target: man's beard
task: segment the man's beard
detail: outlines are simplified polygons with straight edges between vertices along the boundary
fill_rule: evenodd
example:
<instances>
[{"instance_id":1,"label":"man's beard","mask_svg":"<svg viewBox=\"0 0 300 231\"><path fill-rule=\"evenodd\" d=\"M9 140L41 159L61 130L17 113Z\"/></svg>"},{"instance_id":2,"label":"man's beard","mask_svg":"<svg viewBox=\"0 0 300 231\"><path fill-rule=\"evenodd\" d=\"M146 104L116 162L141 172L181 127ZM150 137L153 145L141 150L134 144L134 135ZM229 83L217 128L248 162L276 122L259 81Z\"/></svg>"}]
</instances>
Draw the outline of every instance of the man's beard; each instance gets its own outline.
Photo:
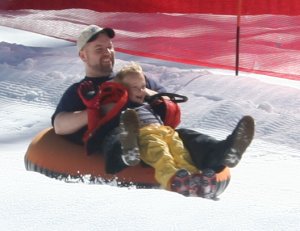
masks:
<instances>
[{"instance_id":1,"label":"man's beard","mask_svg":"<svg viewBox=\"0 0 300 231\"><path fill-rule=\"evenodd\" d=\"M106 64L101 63L91 66L92 69L97 73L101 73L107 75L111 74L113 71L113 67L114 63L113 60L110 64L106 63Z\"/></svg>"},{"instance_id":2,"label":"man's beard","mask_svg":"<svg viewBox=\"0 0 300 231\"><path fill-rule=\"evenodd\" d=\"M104 65L101 64L100 67L101 65L101 72L108 74L110 74L113 70L113 64L111 65L106 65L108 64Z\"/></svg>"}]
</instances>

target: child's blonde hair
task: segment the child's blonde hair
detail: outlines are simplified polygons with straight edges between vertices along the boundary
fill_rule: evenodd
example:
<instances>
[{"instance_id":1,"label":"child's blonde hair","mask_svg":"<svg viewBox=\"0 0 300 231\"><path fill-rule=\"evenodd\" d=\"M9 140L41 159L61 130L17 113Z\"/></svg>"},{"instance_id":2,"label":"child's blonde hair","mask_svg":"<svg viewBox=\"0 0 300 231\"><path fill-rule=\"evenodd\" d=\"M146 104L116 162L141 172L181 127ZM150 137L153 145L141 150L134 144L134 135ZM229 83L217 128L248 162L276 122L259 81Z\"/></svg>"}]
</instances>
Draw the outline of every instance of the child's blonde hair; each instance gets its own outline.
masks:
<instances>
[{"instance_id":1,"label":"child's blonde hair","mask_svg":"<svg viewBox=\"0 0 300 231\"><path fill-rule=\"evenodd\" d=\"M134 62L131 62L130 64L123 67L116 75L114 79L117 82L122 83L125 76L129 74L138 74L143 75L143 71L141 66L138 64Z\"/></svg>"}]
</instances>

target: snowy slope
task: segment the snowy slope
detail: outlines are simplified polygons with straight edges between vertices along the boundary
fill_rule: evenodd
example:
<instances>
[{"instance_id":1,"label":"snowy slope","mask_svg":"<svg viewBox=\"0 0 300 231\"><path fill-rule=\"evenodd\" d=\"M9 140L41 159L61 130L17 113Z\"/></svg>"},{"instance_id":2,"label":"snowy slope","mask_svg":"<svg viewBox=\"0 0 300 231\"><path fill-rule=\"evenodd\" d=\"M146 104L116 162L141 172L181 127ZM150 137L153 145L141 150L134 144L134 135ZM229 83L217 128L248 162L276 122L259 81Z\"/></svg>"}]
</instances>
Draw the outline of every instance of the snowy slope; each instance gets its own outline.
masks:
<instances>
[{"instance_id":1,"label":"snowy slope","mask_svg":"<svg viewBox=\"0 0 300 231\"><path fill-rule=\"evenodd\" d=\"M300 184L298 179L300 162L300 84L296 82L244 74L240 77L234 77L232 72L202 68L173 63L163 62L121 54L117 54L116 70L129 61L136 60L141 63L147 75L157 79L172 92L183 94L189 96L189 101L182 105L183 117L181 126L195 129L222 139L230 133L242 115L249 114L255 118L257 128L255 138L240 164L232 170L232 180L228 188L217 202L198 198L186 198L177 194L161 190L142 190L121 188L105 185L70 184L47 178L43 175L25 170L23 159L29 142L41 129L50 126L50 118L57 102L67 86L81 78L84 74L83 66L77 56L75 47L68 43L21 32L6 29L0 31L0 121L1 125L0 142L0 151L2 159L0 163L0 179L2 183L0 191L1 204L0 211L0 222L2 230L72 230L101 230L298 230L300 226ZM11 35L20 32L26 42L20 45ZM31 41L34 37L34 43L40 47L32 47Z\"/></svg>"}]
</instances>

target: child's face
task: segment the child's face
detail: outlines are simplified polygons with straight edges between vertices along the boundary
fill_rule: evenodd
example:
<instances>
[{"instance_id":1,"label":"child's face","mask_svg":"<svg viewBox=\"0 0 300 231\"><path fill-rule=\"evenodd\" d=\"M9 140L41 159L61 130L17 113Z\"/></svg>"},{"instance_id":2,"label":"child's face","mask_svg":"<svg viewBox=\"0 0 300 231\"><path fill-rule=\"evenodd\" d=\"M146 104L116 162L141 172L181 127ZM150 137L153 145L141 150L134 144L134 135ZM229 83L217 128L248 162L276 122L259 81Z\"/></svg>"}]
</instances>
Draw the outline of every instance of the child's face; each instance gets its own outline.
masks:
<instances>
[{"instance_id":1,"label":"child's face","mask_svg":"<svg viewBox=\"0 0 300 231\"><path fill-rule=\"evenodd\" d=\"M144 101L146 94L146 82L144 76L141 74L136 73L134 74L127 74L124 78L122 82L127 87L128 91L129 100L132 102L142 104Z\"/></svg>"}]
</instances>

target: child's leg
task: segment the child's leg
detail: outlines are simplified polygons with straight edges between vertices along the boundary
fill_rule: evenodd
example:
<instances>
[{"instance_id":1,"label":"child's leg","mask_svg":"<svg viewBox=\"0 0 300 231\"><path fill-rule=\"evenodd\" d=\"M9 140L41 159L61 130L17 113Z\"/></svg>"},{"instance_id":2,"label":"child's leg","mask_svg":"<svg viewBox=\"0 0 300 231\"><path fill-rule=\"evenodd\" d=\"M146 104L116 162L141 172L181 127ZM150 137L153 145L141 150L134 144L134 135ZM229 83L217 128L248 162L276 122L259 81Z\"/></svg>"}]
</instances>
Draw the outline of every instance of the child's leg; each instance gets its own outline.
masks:
<instances>
[{"instance_id":1,"label":"child's leg","mask_svg":"<svg viewBox=\"0 0 300 231\"><path fill-rule=\"evenodd\" d=\"M194 164L189 153L185 147L184 147L183 143L178 134L175 130L170 127L166 126L163 126L162 129L166 132L166 136L165 140L167 143L169 147L170 152L174 159L176 164L177 168L184 169L188 170L191 173L197 173L200 171L199 170Z\"/></svg>"},{"instance_id":2,"label":"child's leg","mask_svg":"<svg viewBox=\"0 0 300 231\"><path fill-rule=\"evenodd\" d=\"M165 131L161 130L157 127L148 126L140 129L139 142L141 157L141 159L147 164L151 166L155 169L155 176L156 180L160 183L163 188L170 189L169 181L175 174L179 169L177 168L172 155L170 154L168 145L164 140L166 133Z\"/></svg>"}]
</instances>

